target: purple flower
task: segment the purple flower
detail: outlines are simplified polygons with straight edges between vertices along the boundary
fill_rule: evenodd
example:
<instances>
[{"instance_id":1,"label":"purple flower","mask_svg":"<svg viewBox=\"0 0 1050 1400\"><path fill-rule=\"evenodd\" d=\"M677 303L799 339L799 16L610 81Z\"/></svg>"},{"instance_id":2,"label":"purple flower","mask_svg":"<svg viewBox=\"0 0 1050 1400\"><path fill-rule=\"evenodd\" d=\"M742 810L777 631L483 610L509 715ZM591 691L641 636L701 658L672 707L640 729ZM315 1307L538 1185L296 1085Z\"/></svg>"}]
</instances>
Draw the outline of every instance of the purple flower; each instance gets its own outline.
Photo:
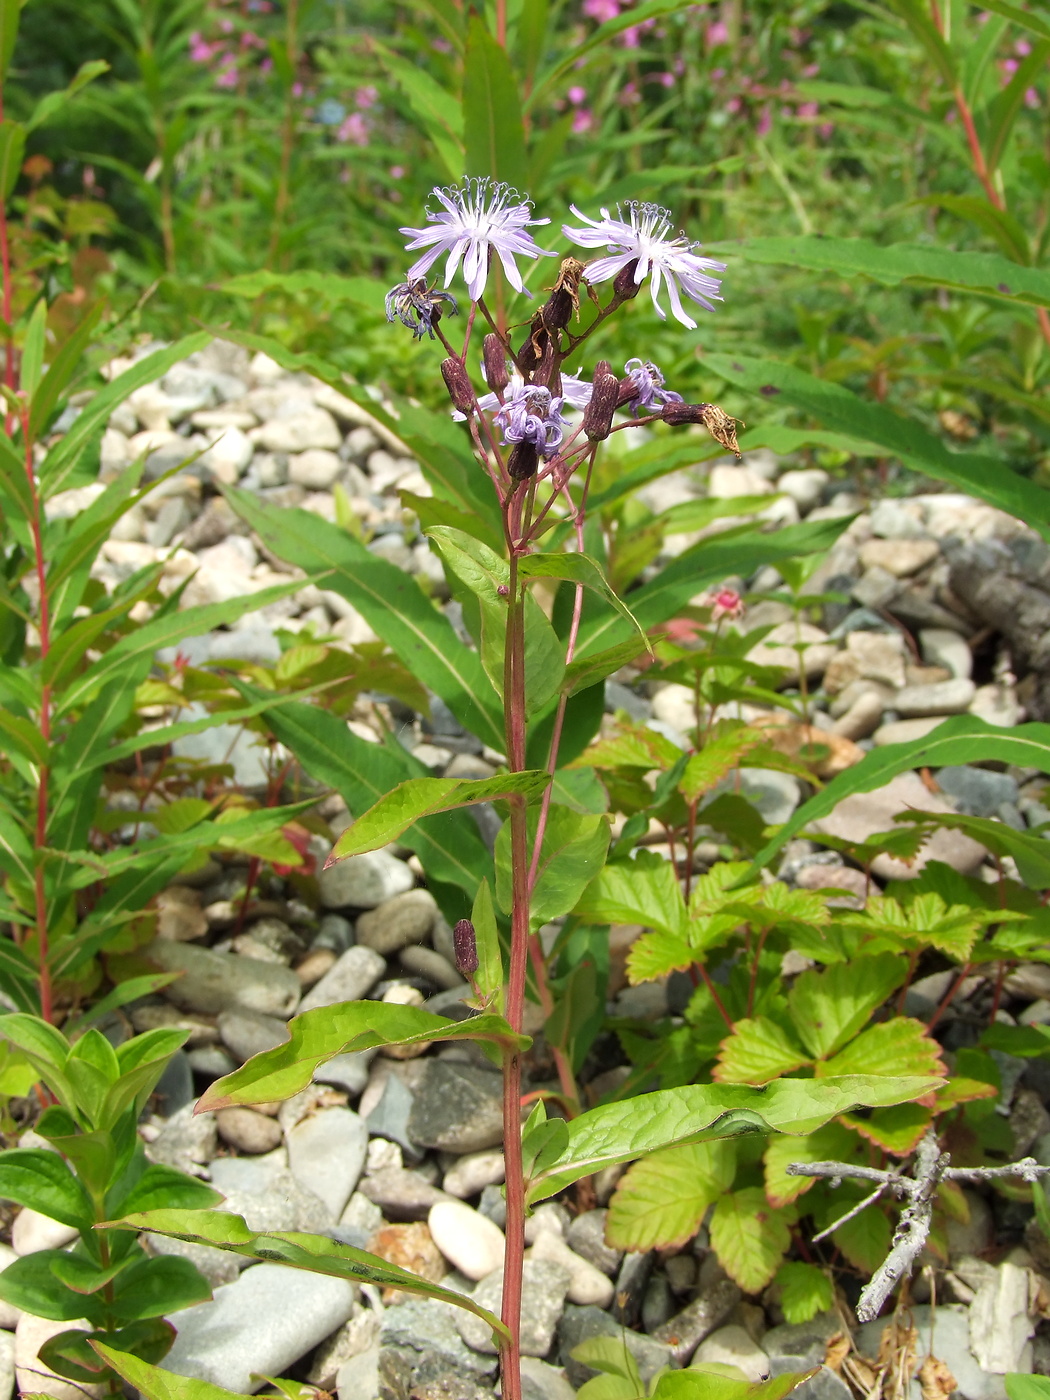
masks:
<instances>
[{"instance_id":1,"label":"purple flower","mask_svg":"<svg viewBox=\"0 0 1050 1400\"><path fill-rule=\"evenodd\" d=\"M555 455L564 437L564 428L561 416L562 397L552 397L550 390L543 386L523 385L514 390L495 414L495 420L503 434L502 445L529 443L546 457Z\"/></svg>"},{"instance_id":2,"label":"purple flower","mask_svg":"<svg viewBox=\"0 0 1050 1400\"><path fill-rule=\"evenodd\" d=\"M561 373L561 396L559 402L573 408L584 409L590 401L593 387L590 382L582 380L576 375ZM504 403L508 403L534 386L526 386L523 378L518 372L511 372L509 382L503 396ZM490 392L479 397L478 406L482 411L497 412L504 406L495 392ZM465 415L452 414L457 421L461 421Z\"/></svg>"},{"instance_id":3,"label":"purple flower","mask_svg":"<svg viewBox=\"0 0 1050 1400\"><path fill-rule=\"evenodd\" d=\"M388 323L396 319L413 331L414 338L421 339L426 335L434 339L433 323L441 319L442 314L457 315L458 308L455 298L448 293L428 288L425 279L411 279L394 287L386 294L385 305ZM448 303L448 309L446 314L441 303Z\"/></svg>"},{"instance_id":4,"label":"purple flower","mask_svg":"<svg viewBox=\"0 0 1050 1400\"><path fill-rule=\"evenodd\" d=\"M562 232L572 241L587 248L608 247L610 255L589 263L584 277L592 284L611 279L634 262L634 283L639 286L651 270L653 304L659 318L667 319L659 300L659 294L665 279L673 315L684 326L695 330L697 324L682 307L681 292L705 309L713 311L712 299L719 300L720 280L709 275L709 270L724 271L725 264L696 255L692 250L700 245L689 242L683 235L671 236L670 212L654 204L631 201L617 208L615 218L603 207L600 220L590 220L572 205L572 212L590 226L583 229L563 226Z\"/></svg>"},{"instance_id":5,"label":"purple flower","mask_svg":"<svg viewBox=\"0 0 1050 1400\"><path fill-rule=\"evenodd\" d=\"M632 358L625 363L625 376L635 391L634 397L630 400L628 405L632 413L636 416L645 411L653 410L666 403L682 403L683 399L681 394L663 389L665 380L663 374L655 364L643 361L639 358Z\"/></svg>"},{"instance_id":6,"label":"purple flower","mask_svg":"<svg viewBox=\"0 0 1050 1400\"><path fill-rule=\"evenodd\" d=\"M433 190L445 212L426 211L426 220L431 227L399 229L412 240L406 246L408 251L429 247L407 272L410 280L422 277L443 253L448 253L444 284L447 288L461 263L472 301L482 298L487 281L491 252L497 252L510 285L519 293L525 290L514 258L523 257L555 256L537 246L527 226L550 222L531 218L532 203L505 184L492 182L489 178L469 177L458 187Z\"/></svg>"}]
</instances>

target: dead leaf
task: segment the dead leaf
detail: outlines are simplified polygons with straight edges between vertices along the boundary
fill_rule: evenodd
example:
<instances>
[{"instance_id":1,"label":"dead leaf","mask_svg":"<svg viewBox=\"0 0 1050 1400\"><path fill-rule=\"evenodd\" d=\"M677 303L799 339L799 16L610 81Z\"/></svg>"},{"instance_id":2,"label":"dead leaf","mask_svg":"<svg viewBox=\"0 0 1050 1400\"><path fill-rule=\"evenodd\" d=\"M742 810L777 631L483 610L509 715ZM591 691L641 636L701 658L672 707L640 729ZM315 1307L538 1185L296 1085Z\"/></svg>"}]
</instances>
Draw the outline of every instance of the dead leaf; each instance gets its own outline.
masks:
<instances>
[{"instance_id":1,"label":"dead leaf","mask_svg":"<svg viewBox=\"0 0 1050 1400\"><path fill-rule=\"evenodd\" d=\"M824 1364L831 1369L837 1372L841 1372L843 1363L848 1356L852 1347L851 1338L844 1332L837 1332L828 1339Z\"/></svg>"},{"instance_id":2,"label":"dead leaf","mask_svg":"<svg viewBox=\"0 0 1050 1400\"><path fill-rule=\"evenodd\" d=\"M917 1374L921 1387L923 1400L946 1400L957 1388L957 1383L947 1364L930 1354L923 1362Z\"/></svg>"}]
</instances>

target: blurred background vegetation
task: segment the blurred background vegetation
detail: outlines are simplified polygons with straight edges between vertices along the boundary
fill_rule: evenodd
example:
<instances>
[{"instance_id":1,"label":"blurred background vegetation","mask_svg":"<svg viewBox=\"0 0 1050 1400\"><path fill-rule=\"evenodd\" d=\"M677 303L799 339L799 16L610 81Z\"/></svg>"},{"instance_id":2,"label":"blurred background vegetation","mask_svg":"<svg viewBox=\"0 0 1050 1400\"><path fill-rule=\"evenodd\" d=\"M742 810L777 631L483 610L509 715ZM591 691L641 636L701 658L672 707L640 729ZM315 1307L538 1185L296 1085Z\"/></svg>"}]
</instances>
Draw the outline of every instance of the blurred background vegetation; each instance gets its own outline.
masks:
<instances>
[{"instance_id":1,"label":"blurred background vegetation","mask_svg":"<svg viewBox=\"0 0 1050 1400\"><path fill-rule=\"evenodd\" d=\"M1045 265L1050 205L1050 24L1032 5L951 0L733 0L685 6L672 0L507 0L505 50L520 98L524 159L516 179L551 222L549 247L561 247L558 226L573 202L589 213L626 197L664 202L691 237L726 247L725 305L688 337L664 328L646 306L598 348L616 363L636 354L656 360L678 390L753 417L754 403L704 370L705 353L770 355L905 411L950 445L977 448L1017 472L1050 474L1050 322L1045 311L926 285L889 286L838 272L734 257L735 240L809 234L995 253L1032 268ZM399 224L419 224L429 190L464 171L464 108L471 100L466 54L470 0L35 0L25 9L5 101L7 116L25 119L43 93L68 85L88 60L109 66L31 132L14 200L13 248L23 309L42 285L65 294L51 314L74 322L102 295L112 314L112 349L141 334L170 340L196 323L249 327L324 356L362 381L440 402L430 346L387 333L381 297L406 268ZM905 489L903 469L877 464L883 489ZM857 466L841 450L812 449L822 466ZM768 404L764 417L793 423L791 407Z\"/></svg>"}]
</instances>

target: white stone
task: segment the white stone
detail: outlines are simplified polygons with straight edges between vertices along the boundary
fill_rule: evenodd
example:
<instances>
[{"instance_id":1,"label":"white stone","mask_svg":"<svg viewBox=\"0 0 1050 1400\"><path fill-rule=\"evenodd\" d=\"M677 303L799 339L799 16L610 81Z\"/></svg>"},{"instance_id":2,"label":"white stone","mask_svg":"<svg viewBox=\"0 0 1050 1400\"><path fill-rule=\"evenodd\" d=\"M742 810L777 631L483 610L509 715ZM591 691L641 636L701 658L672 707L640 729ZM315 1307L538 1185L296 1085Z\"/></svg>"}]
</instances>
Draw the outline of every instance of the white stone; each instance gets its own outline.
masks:
<instances>
[{"instance_id":1,"label":"white stone","mask_svg":"<svg viewBox=\"0 0 1050 1400\"><path fill-rule=\"evenodd\" d=\"M57 1222L29 1207L24 1207L15 1220L11 1235L13 1249L17 1255L22 1256L44 1250L61 1248L78 1237L79 1232L76 1228Z\"/></svg>"},{"instance_id":2,"label":"white stone","mask_svg":"<svg viewBox=\"0 0 1050 1400\"><path fill-rule=\"evenodd\" d=\"M278 416L263 424L257 434L257 442L264 450L273 452L300 453L314 448L335 449L340 446L341 436L335 420L327 410L319 407L302 408L296 405L294 411L285 416Z\"/></svg>"},{"instance_id":3,"label":"white stone","mask_svg":"<svg viewBox=\"0 0 1050 1400\"><path fill-rule=\"evenodd\" d=\"M338 1400L379 1400L380 1393L379 1361L381 1348L377 1345L343 1363L337 1372L336 1385Z\"/></svg>"},{"instance_id":4,"label":"white stone","mask_svg":"<svg viewBox=\"0 0 1050 1400\"><path fill-rule=\"evenodd\" d=\"M289 458L289 480L294 484L302 486L310 490L329 490L343 471L343 464L335 452L322 448L313 448Z\"/></svg>"},{"instance_id":5,"label":"white stone","mask_svg":"<svg viewBox=\"0 0 1050 1400\"><path fill-rule=\"evenodd\" d=\"M805 513L817 506L824 488L830 479L828 473L818 468L785 471L776 481L776 489L787 493L795 502L801 512Z\"/></svg>"},{"instance_id":6,"label":"white stone","mask_svg":"<svg viewBox=\"0 0 1050 1400\"><path fill-rule=\"evenodd\" d=\"M321 871L318 882L321 906L328 909L347 907L371 909L414 887L414 877L407 865L385 850L377 850L346 858Z\"/></svg>"},{"instance_id":7,"label":"white stone","mask_svg":"<svg viewBox=\"0 0 1050 1400\"><path fill-rule=\"evenodd\" d=\"M224 429L200 459L201 463L215 480L227 485L235 484L251 462L254 450L253 444L242 429L234 425Z\"/></svg>"},{"instance_id":8,"label":"white stone","mask_svg":"<svg viewBox=\"0 0 1050 1400\"><path fill-rule=\"evenodd\" d=\"M319 1112L300 1121L287 1134L289 1167L297 1182L324 1202L335 1221L339 1219L357 1184L364 1165L368 1142L368 1130L363 1120L350 1109L336 1107Z\"/></svg>"},{"instance_id":9,"label":"white stone","mask_svg":"<svg viewBox=\"0 0 1050 1400\"><path fill-rule=\"evenodd\" d=\"M103 481L110 481L128 466L133 459L133 454L127 437L115 427L109 427L104 431L101 442L100 451L101 476Z\"/></svg>"},{"instance_id":10,"label":"white stone","mask_svg":"<svg viewBox=\"0 0 1050 1400\"><path fill-rule=\"evenodd\" d=\"M979 1365L988 1373L1001 1374L1022 1370L1022 1357L1026 1344L1034 1332L1034 1319L1029 1316L1029 1271L1005 1261L996 1269L993 1277L979 1287L970 1307L970 1337L971 1349Z\"/></svg>"},{"instance_id":11,"label":"white stone","mask_svg":"<svg viewBox=\"0 0 1050 1400\"><path fill-rule=\"evenodd\" d=\"M385 960L372 949L355 945L342 954L336 963L304 997L299 1008L301 1012L335 1004L342 1001L358 1000L367 994L387 969Z\"/></svg>"},{"instance_id":12,"label":"white stone","mask_svg":"<svg viewBox=\"0 0 1050 1400\"><path fill-rule=\"evenodd\" d=\"M1022 722L1024 715L1024 711L1011 687L1001 683L992 683L978 688L969 707L969 713L994 726L1010 728Z\"/></svg>"},{"instance_id":13,"label":"white stone","mask_svg":"<svg viewBox=\"0 0 1050 1400\"><path fill-rule=\"evenodd\" d=\"M708 480L708 494L711 498L722 499L770 494L775 490L767 479L745 466L721 465L712 467Z\"/></svg>"},{"instance_id":14,"label":"white stone","mask_svg":"<svg viewBox=\"0 0 1050 1400\"><path fill-rule=\"evenodd\" d=\"M898 693L894 702L894 708L904 717L959 714L967 710L974 698L976 690L973 681L965 678L954 678L950 680L903 687Z\"/></svg>"},{"instance_id":15,"label":"white stone","mask_svg":"<svg viewBox=\"0 0 1050 1400\"><path fill-rule=\"evenodd\" d=\"M835 721L832 732L841 736L855 741L870 736L880 723L884 705L882 697L873 688L860 693L846 711Z\"/></svg>"},{"instance_id":16,"label":"white stone","mask_svg":"<svg viewBox=\"0 0 1050 1400\"><path fill-rule=\"evenodd\" d=\"M445 1174L442 1185L447 1194L462 1200L479 1193L485 1186L499 1184L505 1180L505 1165L503 1153L497 1150L490 1150L463 1155Z\"/></svg>"},{"instance_id":17,"label":"white stone","mask_svg":"<svg viewBox=\"0 0 1050 1400\"><path fill-rule=\"evenodd\" d=\"M173 1314L169 1319L179 1332L173 1346L161 1364L165 1370L206 1381L242 1394L255 1393L264 1383L256 1373L279 1375L350 1318L355 1300L355 1286L344 1280L263 1262L245 1270L236 1282L216 1288L213 1300Z\"/></svg>"},{"instance_id":18,"label":"white stone","mask_svg":"<svg viewBox=\"0 0 1050 1400\"><path fill-rule=\"evenodd\" d=\"M804 621L780 623L748 652L747 660L758 665L785 667L789 672L788 681L797 676L800 664L804 667L806 677L815 678L823 674L837 650L836 644L830 641L826 632ZM794 648L799 644L805 648L800 655Z\"/></svg>"},{"instance_id":19,"label":"white stone","mask_svg":"<svg viewBox=\"0 0 1050 1400\"><path fill-rule=\"evenodd\" d=\"M846 638L847 653L856 660L861 678L883 683L899 689L905 684L904 639L900 633L887 633L860 631L852 631Z\"/></svg>"},{"instance_id":20,"label":"white stone","mask_svg":"<svg viewBox=\"0 0 1050 1400\"><path fill-rule=\"evenodd\" d=\"M45 1342L62 1332L71 1329L91 1330L87 1320L59 1321L39 1318L24 1312L17 1325L14 1337L15 1377L21 1394L40 1393L50 1396L55 1400L84 1400L84 1396L101 1397L106 1387L100 1384L93 1385L75 1384L54 1374L40 1363L38 1352Z\"/></svg>"},{"instance_id":21,"label":"white stone","mask_svg":"<svg viewBox=\"0 0 1050 1400\"><path fill-rule=\"evenodd\" d=\"M663 723L668 724L682 734L687 734L697 726L695 693L690 687L672 682L661 686L652 699L653 717Z\"/></svg>"},{"instance_id":22,"label":"white stone","mask_svg":"<svg viewBox=\"0 0 1050 1400\"><path fill-rule=\"evenodd\" d=\"M768 1378L770 1370L769 1357L742 1326L730 1325L717 1329L702 1342L694 1355L693 1365L711 1363L734 1366L743 1373L747 1380L756 1383Z\"/></svg>"},{"instance_id":23,"label":"white stone","mask_svg":"<svg viewBox=\"0 0 1050 1400\"><path fill-rule=\"evenodd\" d=\"M10 1400L13 1394L15 1382L15 1354L16 1340L13 1331L0 1331L0 1400Z\"/></svg>"},{"instance_id":24,"label":"white stone","mask_svg":"<svg viewBox=\"0 0 1050 1400\"><path fill-rule=\"evenodd\" d=\"M894 721L881 725L872 736L875 746L880 747L904 743L910 743L925 737L944 722L945 715L910 718Z\"/></svg>"},{"instance_id":25,"label":"white stone","mask_svg":"<svg viewBox=\"0 0 1050 1400\"><path fill-rule=\"evenodd\" d=\"M904 578L916 573L938 557L940 550L936 541L927 539L873 539L861 545L859 553L862 564L867 568L884 570L895 578Z\"/></svg>"},{"instance_id":26,"label":"white stone","mask_svg":"<svg viewBox=\"0 0 1050 1400\"><path fill-rule=\"evenodd\" d=\"M558 1235L551 1231L542 1231L531 1248L531 1259L548 1261L562 1266L569 1275L570 1281L567 1296L570 1302L581 1306L592 1305L602 1308L608 1307L613 1300L615 1289L613 1281L591 1263L574 1252Z\"/></svg>"},{"instance_id":27,"label":"white stone","mask_svg":"<svg viewBox=\"0 0 1050 1400\"><path fill-rule=\"evenodd\" d=\"M444 1201L431 1207L428 1217L428 1224L431 1235L444 1257L467 1277L479 1281L503 1264L505 1240L503 1232L489 1219L470 1207L458 1201Z\"/></svg>"},{"instance_id":28,"label":"white stone","mask_svg":"<svg viewBox=\"0 0 1050 1400\"><path fill-rule=\"evenodd\" d=\"M0 1300L0 1328L13 1330L22 1314L22 1310L4 1300ZM20 1256L10 1245L0 1244L0 1272ZM53 1150L49 1143L48 1149ZM0 1395L0 1400L4 1397Z\"/></svg>"},{"instance_id":29,"label":"white stone","mask_svg":"<svg viewBox=\"0 0 1050 1400\"><path fill-rule=\"evenodd\" d=\"M927 664L946 667L955 678L970 679L972 674L973 658L970 648L965 639L953 630L945 628L929 628L920 630L918 635L923 657Z\"/></svg>"}]
</instances>

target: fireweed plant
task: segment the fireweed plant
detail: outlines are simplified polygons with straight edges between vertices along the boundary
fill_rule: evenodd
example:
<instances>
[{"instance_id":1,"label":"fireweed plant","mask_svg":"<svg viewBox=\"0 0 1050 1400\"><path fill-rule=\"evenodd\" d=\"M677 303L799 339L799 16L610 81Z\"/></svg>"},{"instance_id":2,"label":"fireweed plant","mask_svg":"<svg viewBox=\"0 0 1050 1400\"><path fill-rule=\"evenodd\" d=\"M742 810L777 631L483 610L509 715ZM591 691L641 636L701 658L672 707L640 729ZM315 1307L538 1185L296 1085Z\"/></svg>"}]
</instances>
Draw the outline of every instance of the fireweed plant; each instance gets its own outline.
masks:
<instances>
[{"instance_id":1,"label":"fireweed plant","mask_svg":"<svg viewBox=\"0 0 1050 1400\"><path fill-rule=\"evenodd\" d=\"M355 820L338 839L328 863L379 848L417 831L473 900L453 929L457 965L472 988L465 1020L414 1007L359 1000L308 1011L290 1021L289 1040L211 1085L196 1111L286 1098L305 1087L319 1063L339 1053L398 1044L472 1040L502 1070L507 1212L501 1317L469 1297L407 1273L364 1251L302 1232L256 1234L238 1217L222 1211L146 1210L109 1225L165 1234L307 1269L425 1294L473 1311L489 1325L500 1350L504 1400L522 1400L519 1341L527 1209L603 1169L665 1148L757 1131L805 1135L852 1107L897 1104L931 1091L941 1080L926 1073L683 1085L648 1093L645 1102L617 1102L582 1111L571 1058L550 1035L559 1088L528 1095L536 1102L522 1129L523 1056L532 1042L523 1032L527 988L551 1026L568 1004L556 1001L540 929L572 911L607 859L611 832L607 814L581 811L562 792L569 700L651 648L648 637L586 547L588 493L599 446L617 431L644 424L701 425L726 449L736 452L735 423L715 404L685 402L644 355L630 358L618 375L605 360L580 374L585 342L649 282L656 311L692 330L691 306L714 309L722 267L672 228L667 212L636 203L563 227L570 243L603 254L590 262L563 256L548 296L524 325L511 326L503 309L507 287L524 293L523 264L557 256L535 242L532 202L504 185L476 178L439 191L423 226L402 229L417 259L387 297L387 318L445 351L439 367L456 420L466 425L479 469L499 504L491 527L442 501L427 528L478 648L476 654L449 638L450 659L491 745L500 741L499 721L487 719L485 686L502 705L504 764L496 776L480 779L417 777L372 783L369 806L354 799ZM504 820L495 842L494 877L461 883L473 833L457 825L462 807L491 802ZM291 747L353 767L345 728L321 711L303 706ZM588 592L618 614L630 637L599 651L577 655ZM558 633L529 587L538 581L568 588L562 631ZM696 1394L669 1373L659 1381L659 1400ZM149 1377L106 1354L115 1367L151 1395ZM447 291L459 272L468 286L464 307ZM346 547L337 531L320 528L333 557ZM419 603L404 599L406 629ZM564 1116L547 1118L546 1103L559 1103ZM496 908L509 918L509 935L501 934ZM725 613L739 604L727 595L716 600ZM498 282L492 310L486 299L490 278ZM441 259L441 289L428 276ZM416 619L413 646L426 630ZM428 824L439 813L448 828Z\"/></svg>"}]
</instances>

